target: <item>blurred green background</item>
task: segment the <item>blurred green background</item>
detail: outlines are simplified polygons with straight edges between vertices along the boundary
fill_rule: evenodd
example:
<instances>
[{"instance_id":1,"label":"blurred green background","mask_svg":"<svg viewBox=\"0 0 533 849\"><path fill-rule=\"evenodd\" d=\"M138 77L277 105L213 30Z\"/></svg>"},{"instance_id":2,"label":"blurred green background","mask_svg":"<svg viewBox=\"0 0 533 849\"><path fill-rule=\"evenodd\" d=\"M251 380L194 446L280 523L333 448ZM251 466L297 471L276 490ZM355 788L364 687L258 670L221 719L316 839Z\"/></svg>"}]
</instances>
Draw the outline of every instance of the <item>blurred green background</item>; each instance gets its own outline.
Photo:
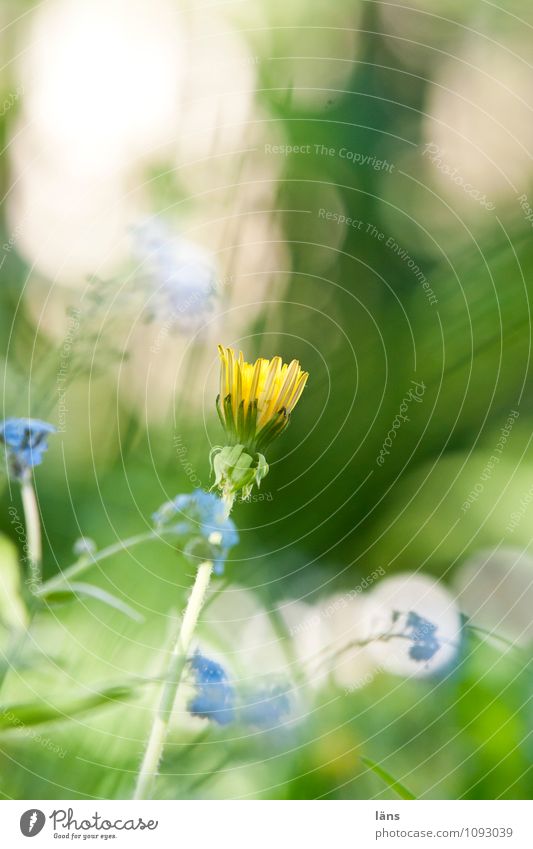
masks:
<instances>
[{"instance_id":1,"label":"blurred green background","mask_svg":"<svg viewBox=\"0 0 533 849\"><path fill-rule=\"evenodd\" d=\"M73 562L72 545L83 534L102 547L148 528L153 510L176 493L210 485L209 450L222 439L215 411L218 342L242 349L246 356L298 358L311 377L287 433L272 447L264 500L235 506L234 517L242 538L227 564L227 605L237 584L268 614L291 598L315 605L350 589L380 566L387 574L423 570L456 593L462 566L473 553L508 545L526 553L531 545L530 510L520 507L530 488L532 407L530 387L533 161L531 12L524 4L414 0L404 3L253 0L195 6L166 0L106 3L46 0L37 4L4 2L0 106L2 207L0 253L3 416L39 416L60 426L35 480L45 533L46 577ZM360 759L377 761L421 798L528 798L533 793L530 634L512 651L469 633L456 668L441 679L412 680L381 673L351 693L330 677L308 697L306 720L278 735L209 727L178 712L158 787L162 798L394 798L394 794ZM86 598L38 613L23 655L4 682L3 703L37 706L20 727L1 719L0 792L7 798L129 797L147 733L154 687L138 680L158 674L172 619L183 608L193 569L169 541L149 543L110 558L89 573L91 582L115 593L145 617L142 625ZM202 324L186 331L151 309L150 278L140 268L134 227L155 215L174 235L199 245L216 267L217 295ZM413 380L425 387L421 404L412 402L382 466L376 460ZM3 481L1 532L21 547L7 509L21 509L16 486ZM515 587L511 573L502 607L530 609L530 582ZM512 410L518 413L491 474L482 477ZM216 622L201 624L198 639L217 644ZM290 633L277 630L277 639L291 661ZM515 511L522 511L517 527L508 529ZM4 540L6 564L16 555Z\"/></svg>"}]
</instances>

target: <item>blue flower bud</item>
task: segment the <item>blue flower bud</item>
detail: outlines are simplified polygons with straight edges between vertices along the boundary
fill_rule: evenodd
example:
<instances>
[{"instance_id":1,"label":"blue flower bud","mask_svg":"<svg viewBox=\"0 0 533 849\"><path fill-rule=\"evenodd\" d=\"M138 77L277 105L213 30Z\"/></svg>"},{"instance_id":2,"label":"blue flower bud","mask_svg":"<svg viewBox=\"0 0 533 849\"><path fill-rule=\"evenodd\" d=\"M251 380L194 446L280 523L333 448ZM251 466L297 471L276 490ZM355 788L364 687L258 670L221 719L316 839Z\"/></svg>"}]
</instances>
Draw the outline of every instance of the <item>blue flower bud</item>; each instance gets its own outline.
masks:
<instances>
[{"instance_id":1,"label":"blue flower bud","mask_svg":"<svg viewBox=\"0 0 533 849\"><path fill-rule=\"evenodd\" d=\"M30 469L42 462L43 453L48 449L48 435L56 432L56 428L51 424L37 419L25 418L9 418L0 423L0 441L5 444L9 474L13 479L22 480Z\"/></svg>"}]
</instances>

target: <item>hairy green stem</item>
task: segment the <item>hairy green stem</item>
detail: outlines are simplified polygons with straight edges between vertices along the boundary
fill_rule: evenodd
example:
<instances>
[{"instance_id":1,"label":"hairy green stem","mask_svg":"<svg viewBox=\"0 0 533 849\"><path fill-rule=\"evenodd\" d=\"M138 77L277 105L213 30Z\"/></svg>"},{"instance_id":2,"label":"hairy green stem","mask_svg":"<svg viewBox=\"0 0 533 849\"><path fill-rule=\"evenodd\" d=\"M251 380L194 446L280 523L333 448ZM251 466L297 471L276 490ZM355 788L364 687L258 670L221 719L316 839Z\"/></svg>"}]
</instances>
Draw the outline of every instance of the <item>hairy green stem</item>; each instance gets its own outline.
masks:
<instances>
[{"instance_id":1,"label":"hairy green stem","mask_svg":"<svg viewBox=\"0 0 533 849\"><path fill-rule=\"evenodd\" d=\"M21 483L21 493L26 529L26 538L30 573L28 583L34 594L40 589L42 582L42 548L40 515L32 479L28 474Z\"/></svg>"},{"instance_id":2,"label":"hairy green stem","mask_svg":"<svg viewBox=\"0 0 533 849\"><path fill-rule=\"evenodd\" d=\"M139 773L133 799L151 798L168 731L170 718L187 659L191 642L205 598L214 565L211 561L204 561L198 568L196 578L187 605L179 633L171 654L161 690L158 707L152 725L147 745Z\"/></svg>"},{"instance_id":3,"label":"hairy green stem","mask_svg":"<svg viewBox=\"0 0 533 849\"><path fill-rule=\"evenodd\" d=\"M35 597L40 591L42 584L42 548L40 515L31 473L27 473L21 482L21 494L26 530L26 545L29 573L27 584L31 591L28 604L28 618L12 636L10 643L0 662L0 690L1 690L8 673L12 667L18 660L25 646L28 637L30 625L36 608L36 601Z\"/></svg>"}]
</instances>

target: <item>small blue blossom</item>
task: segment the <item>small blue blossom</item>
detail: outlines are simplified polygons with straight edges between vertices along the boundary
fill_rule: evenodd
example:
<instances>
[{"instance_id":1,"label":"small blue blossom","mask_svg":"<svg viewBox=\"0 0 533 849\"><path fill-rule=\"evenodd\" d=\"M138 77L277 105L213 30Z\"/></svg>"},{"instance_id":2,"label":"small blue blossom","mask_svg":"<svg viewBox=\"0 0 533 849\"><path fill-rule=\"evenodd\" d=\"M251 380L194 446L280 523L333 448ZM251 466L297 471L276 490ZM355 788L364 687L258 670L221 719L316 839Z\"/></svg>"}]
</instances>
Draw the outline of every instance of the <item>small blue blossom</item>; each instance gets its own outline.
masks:
<instances>
[{"instance_id":1,"label":"small blue blossom","mask_svg":"<svg viewBox=\"0 0 533 849\"><path fill-rule=\"evenodd\" d=\"M212 559L215 574L222 574L230 549L239 542L239 536L234 522L227 516L224 501L214 494L199 489L191 494L181 494L161 506L152 516L157 527L171 528L179 536L193 535L186 552L194 556Z\"/></svg>"},{"instance_id":2,"label":"small blue blossom","mask_svg":"<svg viewBox=\"0 0 533 849\"><path fill-rule=\"evenodd\" d=\"M227 673L221 664L208 658L197 651L188 662L193 674L196 695L189 702L187 707L191 715L209 719L221 725L227 725L234 721L262 730L271 729L277 726L290 714L292 706L289 690L287 686L267 684L263 683L260 687L240 693L233 685Z\"/></svg>"},{"instance_id":3,"label":"small blue blossom","mask_svg":"<svg viewBox=\"0 0 533 849\"><path fill-rule=\"evenodd\" d=\"M234 720L235 712L235 692L223 667L218 663L196 652L189 662L190 668L193 674L195 687L195 694L188 704L188 709L191 715L211 720L220 725L230 724Z\"/></svg>"},{"instance_id":4,"label":"small blue blossom","mask_svg":"<svg viewBox=\"0 0 533 849\"><path fill-rule=\"evenodd\" d=\"M289 694L286 688L278 685L273 687L266 687L250 692L241 707L240 717L244 724L263 729L276 726L291 713L291 702Z\"/></svg>"},{"instance_id":5,"label":"small blue blossom","mask_svg":"<svg viewBox=\"0 0 533 849\"><path fill-rule=\"evenodd\" d=\"M43 454L48 448L48 435L56 432L56 428L51 424L37 419L25 418L10 418L3 421L0 425L0 441L4 443L6 450L9 472L14 479L21 480L28 473L30 469L42 462Z\"/></svg>"},{"instance_id":6,"label":"small blue blossom","mask_svg":"<svg viewBox=\"0 0 533 849\"><path fill-rule=\"evenodd\" d=\"M166 223L161 219L156 217L143 222L134 229L134 252L149 280L154 291L149 300L155 318L170 322L183 332L195 331L212 312L217 294L216 272L210 257L201 247L185 239L175 235Z\"/></svg>"},{"instance_id":7,"label":"small blue blossom","mask_svg":"<svg viewBox=\"0 0 533 849\"><path fill-rule=\"evenodd\" d=\"M416 661L430 661L439 649L441 644L436 636L437 626L413 611L408 612L404 635L413 642L409 649L409 656Z\"/></svg>"}]
</instances>

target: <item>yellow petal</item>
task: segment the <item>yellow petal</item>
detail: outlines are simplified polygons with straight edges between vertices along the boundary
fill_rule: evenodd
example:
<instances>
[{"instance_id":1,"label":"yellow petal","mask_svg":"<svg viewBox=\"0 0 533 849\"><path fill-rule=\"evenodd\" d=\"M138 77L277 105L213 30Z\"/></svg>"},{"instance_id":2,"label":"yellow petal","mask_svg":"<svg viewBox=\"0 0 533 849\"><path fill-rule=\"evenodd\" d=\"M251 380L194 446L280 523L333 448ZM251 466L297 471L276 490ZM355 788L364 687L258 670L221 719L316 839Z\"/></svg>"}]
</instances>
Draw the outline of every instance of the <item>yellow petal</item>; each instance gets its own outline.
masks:
<instances>
[{"instance_id":1,"label":"yellow petal","mask_svg":"<svg viewBox=\"0 0 533 849\"><path fill-rule=\"evenodd\" d=\"M294 360L289 364L284 363L278 355L269 360L259 357L254 364L245 361L241 350L237 356L233 350L219 345L218 349L221 363L220 384L220 393L223 398L230 396L234 416L237 421L239 407L242 401L245 413L253 403L257 402L258 411L257 426L258 431L283 409L289 414L294 408L302 393L308 377L307 373L302 372L298 361Z\"/></svg>"},{"instance_id":2,"label":"yellow petal","mask_svg":"<svg viewBox=\"0 0 533 849\"><path fill-rule=\"evenodd\" d=\"M297 383L292 395L286 404L286 410L288 415L291 413L299 399L305 387L309 374L306 372L302 372L300 376Z\"/></svg>"}]
</instances>

